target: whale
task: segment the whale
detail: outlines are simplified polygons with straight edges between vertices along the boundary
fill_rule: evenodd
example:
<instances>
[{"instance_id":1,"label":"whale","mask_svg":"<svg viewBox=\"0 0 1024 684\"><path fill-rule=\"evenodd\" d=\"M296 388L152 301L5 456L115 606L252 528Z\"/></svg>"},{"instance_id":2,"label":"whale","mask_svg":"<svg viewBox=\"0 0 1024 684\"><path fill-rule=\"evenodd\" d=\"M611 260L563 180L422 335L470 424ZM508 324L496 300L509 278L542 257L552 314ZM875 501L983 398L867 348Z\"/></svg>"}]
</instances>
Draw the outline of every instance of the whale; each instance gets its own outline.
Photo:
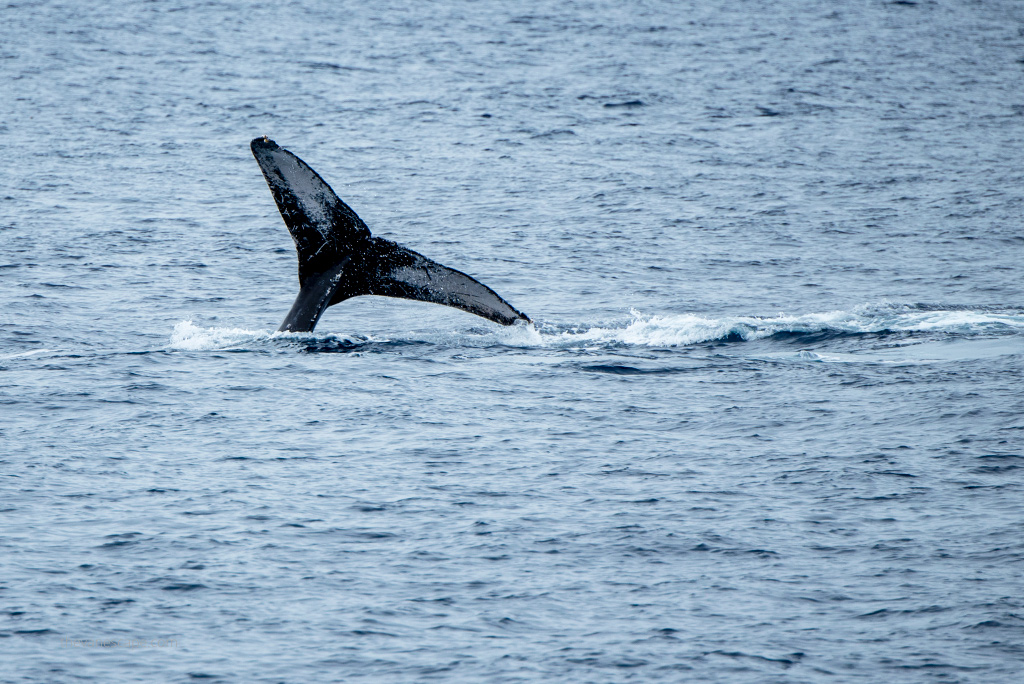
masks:
<instances>
[{"instance_id":1,"label":"whale","mask_svg":"<svg viewBox=\"0 0 1024 684\"><path fill-rule=\"evenodd\" d=\"M506 326L531 320L488 287L465 273L445 266L392 241L372 236L367 226L359 217L308 164L264 135L251 141L250 146L295 245L298 256L299 293L280 327L279 332L312 332L327 308L356 296L374 295L428 302L456 308Z\"/></svg>"}]
</instances>

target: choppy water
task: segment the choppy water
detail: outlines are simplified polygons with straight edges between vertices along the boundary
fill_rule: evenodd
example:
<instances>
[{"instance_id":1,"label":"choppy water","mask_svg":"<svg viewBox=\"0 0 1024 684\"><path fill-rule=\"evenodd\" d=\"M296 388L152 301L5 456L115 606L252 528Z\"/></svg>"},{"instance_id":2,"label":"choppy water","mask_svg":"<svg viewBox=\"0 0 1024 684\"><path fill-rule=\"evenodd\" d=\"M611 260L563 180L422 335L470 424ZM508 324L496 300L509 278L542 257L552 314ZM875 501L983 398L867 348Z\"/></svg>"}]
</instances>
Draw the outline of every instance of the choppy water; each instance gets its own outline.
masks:
<instances>
[{"instance_id":1,"label":"choppy water","mask_svg":"<svg viewBox=\"0 0 1024 684\"><path fill-rule=\"evenodd\" d=\"M1024 6L1016 2L750 2L331 3L10 3L0 10L0 207L0 681L694 681L755 682L866 681L1017 682L1024 658L1024 280ZM246 144L266 133L314 166L376 232L481 279L537 322L510 330L444 307L368 297L330 308L314 335L274 333L297 291L294 248Z\"/></svg>"}]
</instances>

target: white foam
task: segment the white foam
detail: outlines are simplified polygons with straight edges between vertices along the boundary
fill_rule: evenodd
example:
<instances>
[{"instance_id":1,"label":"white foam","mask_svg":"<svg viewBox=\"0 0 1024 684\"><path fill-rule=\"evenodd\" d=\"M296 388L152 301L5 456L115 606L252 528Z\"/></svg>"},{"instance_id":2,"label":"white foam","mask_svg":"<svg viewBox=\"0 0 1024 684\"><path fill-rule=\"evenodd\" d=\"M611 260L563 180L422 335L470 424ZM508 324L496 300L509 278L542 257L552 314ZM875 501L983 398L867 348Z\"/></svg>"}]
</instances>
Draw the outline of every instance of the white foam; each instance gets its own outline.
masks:
<instances>
[{"instance_id":1,"label":"white foam","mask_svg":"<svg viewBox=\"0 0 1024 684\"><path fill-rule=\"evenodd\" d=\"M396 340L476 347L485 346L583 348L614 345L656 347L676 347L732 338L751 341L782 333L868 333L888 331L912 332L989 333L1024 331L1024 314L963 310L923 310L912 307L886 306L863 306L850 311L840 310L799 315L708 317L690 313L650 315L631 309L632 320L619 324L568 327L545 324L517 325L493 329L458 330L444 333L418 332L395 336ZM175 325L169 348L193 351L243 348L275 341L293 341L309 344L340 342L387 342L382 338L347 337L334 334L292 333L234 328L199 328L190 320Z\"/></svg>"}]
</instances>

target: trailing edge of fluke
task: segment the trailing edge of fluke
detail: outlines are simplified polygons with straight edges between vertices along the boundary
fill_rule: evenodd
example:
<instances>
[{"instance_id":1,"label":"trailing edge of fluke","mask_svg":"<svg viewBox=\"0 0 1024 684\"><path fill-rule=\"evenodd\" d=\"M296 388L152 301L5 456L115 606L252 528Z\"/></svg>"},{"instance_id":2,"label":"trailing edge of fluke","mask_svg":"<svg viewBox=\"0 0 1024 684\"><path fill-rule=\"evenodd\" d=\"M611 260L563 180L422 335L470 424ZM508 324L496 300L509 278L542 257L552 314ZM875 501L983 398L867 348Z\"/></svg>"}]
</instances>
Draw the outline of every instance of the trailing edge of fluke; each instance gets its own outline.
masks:
<instances>
[{"instance_id":1,"label":"trailing edge of fluke","mask_svg":"<svg viewBox=\"0 0 1024 684\"><path fill-rule=\"evenodd\" d=\"M251 141L251 150L261 169L296 246L300 292L279 331L311 332L327 307L358 295L377 295L431 302L457 308L504 325L511 325L519 320L531 322L527 316L514 308L489 288L466 274L444 266L393 242L371 235L366 225L314 170L295 155L264 136Z\"/></svg>"}]
</instances>

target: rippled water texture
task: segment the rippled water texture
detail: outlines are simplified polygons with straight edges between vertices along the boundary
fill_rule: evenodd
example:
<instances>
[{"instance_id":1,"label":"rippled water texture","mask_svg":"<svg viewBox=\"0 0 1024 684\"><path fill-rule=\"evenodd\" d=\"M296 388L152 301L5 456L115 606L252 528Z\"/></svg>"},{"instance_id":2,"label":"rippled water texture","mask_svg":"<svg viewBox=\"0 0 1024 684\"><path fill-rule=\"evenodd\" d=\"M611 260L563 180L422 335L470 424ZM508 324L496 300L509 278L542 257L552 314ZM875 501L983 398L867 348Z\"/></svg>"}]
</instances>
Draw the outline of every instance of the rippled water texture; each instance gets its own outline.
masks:
<instances>
[{"instance_id":1,"label":"rippled water texture","mask_svg":"<svg viewBox=\"0 0 1024 684\"><path fill-rule=\"evenodd\" d=\"M1024 287L1020 272L1024 242L1024 7L1017 1L353 3L343 2L12 2L0 10L0 539L0 682L223 681L227 682L424 681L1018 682L1024 655ZM378 234L481 279L536 322L507 329L438 305L365 297L330 308L314 334L275 334L297 291L295 250L247 144L264 133L306 159Z\"/></svg>"}]
</instances>

